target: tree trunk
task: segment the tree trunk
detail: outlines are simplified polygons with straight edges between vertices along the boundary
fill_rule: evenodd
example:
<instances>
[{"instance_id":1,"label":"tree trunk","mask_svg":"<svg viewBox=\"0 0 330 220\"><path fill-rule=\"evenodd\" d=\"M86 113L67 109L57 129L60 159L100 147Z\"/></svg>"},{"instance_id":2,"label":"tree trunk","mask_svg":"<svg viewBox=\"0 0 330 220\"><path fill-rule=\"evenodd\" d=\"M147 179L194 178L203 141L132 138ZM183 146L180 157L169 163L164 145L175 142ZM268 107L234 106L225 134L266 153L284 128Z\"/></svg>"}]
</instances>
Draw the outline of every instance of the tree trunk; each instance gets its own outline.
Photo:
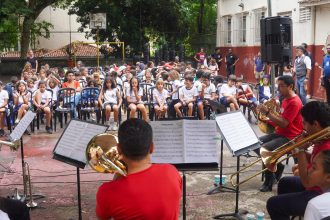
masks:
<instances>
[{"instance_id":1,"label":"tree trunk","mask_svg":"<svg viewBox=\"0 0 330 220\"><path fill-rule=\"evenodd\" d=\"M25 17L23 23L22 31L21 36L21 51L20 56L21 58L25 58L29 49L30 39L31 35L30 31L34 22L34 19L30 17Z\"/></svg>"},{"instance_id":2,"label":"tree trunk","mask_svg":"<svg viewBox=\"0 0 330 220\"><path fill-rule=\"evenodd\" d=\"M198 33L201 33L199 34L203 33L203 20L204 12L205 0L200 0L200 7L198 19Z\"/></svg>"}]
</instances>

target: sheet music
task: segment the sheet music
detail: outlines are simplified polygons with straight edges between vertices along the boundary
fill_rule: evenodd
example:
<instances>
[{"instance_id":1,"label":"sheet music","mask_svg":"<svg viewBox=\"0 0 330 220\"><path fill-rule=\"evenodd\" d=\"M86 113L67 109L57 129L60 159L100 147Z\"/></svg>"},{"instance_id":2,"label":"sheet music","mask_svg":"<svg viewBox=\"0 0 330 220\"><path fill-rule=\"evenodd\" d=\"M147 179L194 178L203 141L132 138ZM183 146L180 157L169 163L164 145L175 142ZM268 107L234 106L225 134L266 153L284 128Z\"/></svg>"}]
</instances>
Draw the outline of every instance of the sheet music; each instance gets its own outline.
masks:
<instances>
[{"instance_id":1,"label":"sheet music","mask_svg":"<svg viewBox=\"0 0 330 220\"><path fill-rule=\"evenodd\" d=\"M152 155L152 163L169 163L173 164L184 163L207 163L218 162L218 158L216 138L216 125L215 121L187 120L175 120L171 121L155 121L149 122L153 129L153 138L155 146L154 152Z\"/></svg>"},{"instance_id":2,"label":"sheet music","mask_svg":"<svg viewBox=\"0 0 330 220\"><path fill-rule=\"evenodd\" d=\"M58 142L57 142L55 150L54 148L54 153L86 164L85 150L90 140L96 135L105 132L107 128L107 126L90 123L84 121L76 120L71 120Z\"/></svg>"},{"instance_id":3,"label":"sheet music","mask_svg":"<svg viewBox=\"0 0 330 220\"><path fill-rule=\"evenodd\" d=\"M216 117L216 121L221 131L222 135L223 135L228 146L232 151L235 156L235 152L247 147L255 145L259 143L259 140L251 127L248 122L245 118L241 111L231 112L226 114L222 114Z\"/></svg>"},{"instance_id":4,"label":"sheet music","mask_svg":"<svg viewBox=\"0 0 330 220\"><path fill-rule=\"evenodd\" d=\"M219 157L218 157L216 137L217 135L216 126L216 122L212 120L201 120L197 121L193 120L184 120L184 125L183 129L184 135L185 157L185 163L194 163L199 162L197 163L219 162Z\"/></svg>"},{"instance_id":5,"label":"sheet music","mask_svg":"<svg viewBox=\"0 0 330 220\"><path fill-rule=\"evenodd\" d=\"M28 126L30 125L36 114L37 113L31 112L33 111L28 111L23 117L15 128L12 132L9 137L11 141L13 141L21 138Z\"/></svg>"},{"instance_id":6,"label":"sheet music","mask_svg":"<svg viewBox=\"0 0 330 220\"><path fill-rule=\"evenodd\" d=\"M183 121L181 120L175 120L171 121L151 121L150 124L153 130L153 139L155 147L154 152L151 159L153 163L169 163L174 164L179 163L183 163L184 160L183 135L182 125Z\"/></svg>"}]
</instances>

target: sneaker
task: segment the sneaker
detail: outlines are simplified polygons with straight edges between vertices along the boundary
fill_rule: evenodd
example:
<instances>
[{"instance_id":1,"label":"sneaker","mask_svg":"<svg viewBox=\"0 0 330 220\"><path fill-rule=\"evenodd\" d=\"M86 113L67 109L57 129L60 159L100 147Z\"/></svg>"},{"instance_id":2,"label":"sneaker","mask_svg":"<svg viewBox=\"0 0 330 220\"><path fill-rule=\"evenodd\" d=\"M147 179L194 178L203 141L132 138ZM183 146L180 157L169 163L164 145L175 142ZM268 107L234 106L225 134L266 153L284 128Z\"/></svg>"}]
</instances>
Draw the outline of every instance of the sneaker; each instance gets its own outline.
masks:
<instances>
[{"instance_id":1,"label":"sneaker","mask_svg":"<svg viewBox=\"0 0 330 220\"><path fill-rule=\"evenodd\" d=\"M0 136L4 136L5 133L3 129L0 129Z\"/></svg>"},{"instance_id":2,"label":"sneaker","mask_svg":"<svg viewBox=\"0 0 330 220\"><path fill-rule=\"evenodd\" d=\"M46 126L46 132L50 134L54 133L53 132L52 128L48 126Z\"/></svg>"},{"instance_id":3,"label":"sneaker","mask_svg":"<svg viewBox=\"0 0 330 220\"><path fill-rule=\"evenodd\" d=\"M118 129L117 123L115 123L112 128L113 131L117 131Z\"/></svg>"},{"instance_id":4,"label":"sneaker","mask_svg":"<svg viewBox=\"0 0 330 220\"><path fill-rule=\"evenodd\" d=\"M14 123L15 123L15 125L19 123L20 121L21 120L17 118Z\"/></svg>"}]
</instances>

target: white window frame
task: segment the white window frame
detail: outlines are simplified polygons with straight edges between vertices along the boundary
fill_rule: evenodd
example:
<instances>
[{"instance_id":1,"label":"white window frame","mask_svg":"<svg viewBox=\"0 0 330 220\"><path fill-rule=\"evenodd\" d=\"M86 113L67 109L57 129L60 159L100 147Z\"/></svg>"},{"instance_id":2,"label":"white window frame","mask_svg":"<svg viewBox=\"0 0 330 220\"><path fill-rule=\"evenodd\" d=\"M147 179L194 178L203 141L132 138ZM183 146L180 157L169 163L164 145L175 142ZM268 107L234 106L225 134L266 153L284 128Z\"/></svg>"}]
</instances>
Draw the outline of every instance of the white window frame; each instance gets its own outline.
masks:
<instances>
[{"instance_id":1,"label":"white window frame","mask_svg":"<svg viewBox=\"0 0 330 220\"><path fill-rule=\"evenodd\" d=\"M299 22L302 23L306 22L311 20L312 14L312 12L311 7L299 7Z\"/></svg>"},{"instance_id":2,"label":"white window frame","mask_svg":"<svg viewBox=\"0 0 330 220\"><path fill-rule=\"evenodd\" d=\"M265 18L266 14L266 8L261 8L253 10L254 18L254 42L255 44L259 44L261 43L260 28L260 19Z\"/></svg>"},{"instance_id":3,"label":"white window frame","mask_svg":"<svg viewBox=\"0 0 330 220\"><path fill-rule=\"evenodd\" d=\"M224 45L232 45L233 42L232 35L233 20L232 16L228 15L227 16L223 16L221 19L222 26L221 31L221 36L223 44ZM230 27L228 27L229 22L230 20Z\"/></svg>"},{"instance_id":4,"label":"white window frame","mask_svg":"<svg viewBox=\"0 0 330 220\"><path fill-rule=\"evenodd\" d=\"M237 30L234 32L237 34L236 39L237 43L243 45L247 44L247 22L249 15L249 13L248 12L244 12L236 15L238 16L236 16L238 22L237 26Z\"/></svg>"}]
</instances>

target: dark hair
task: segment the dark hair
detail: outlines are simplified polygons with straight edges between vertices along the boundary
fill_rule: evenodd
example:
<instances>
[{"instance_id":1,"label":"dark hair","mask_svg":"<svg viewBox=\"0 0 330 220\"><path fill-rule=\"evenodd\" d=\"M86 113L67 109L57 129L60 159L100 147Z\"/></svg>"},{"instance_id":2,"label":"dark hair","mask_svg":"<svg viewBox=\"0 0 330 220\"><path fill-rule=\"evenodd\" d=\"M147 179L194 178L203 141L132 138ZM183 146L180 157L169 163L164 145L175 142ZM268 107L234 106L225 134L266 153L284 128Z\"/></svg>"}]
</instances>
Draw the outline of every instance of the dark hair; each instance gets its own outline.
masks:
<instances>
[{"instance_id":1,"label":"dark hair","mask_svg":"<svg viewBox=\"0 0 330 220\"><path fill-rule=\"evenodd\" d=\"M69 74L73 74L75 77L75 73L71 70L69 70L67 71L65 76L67 77Z\"/></svg>"},{"instance_id":2,"label":"dark hair","mask_svg":"<svg viewBox=\"0 0 330 220\"><path fill-rule=\"evenodd\" d=\"M116 84L113 78L111 77L106 77L103 83L102 91L103 95L106 91L107 89L106 84L109 80L111 83L111 89L112 89L116 88Z\"/></svg>"},{"instance_id":3,"label":"dark hair","mask_svg":"<svg viewBox=\"0 0 330 220\"><path fill-rule=\"evenodd\" d=\"M40 80L38 84L38 88L41 87L39 86L43 84L46 85L46 81L42 80Z\"/></svg>"},{"instance_id":4,"label":"dark hair","mask_svg":"<svg viewBox=\"0 0 330 220\"><path fill-rule=\"evenodd\" d=\"M305 43L300 44L303 46L305 50L307 49L308 45Z\"/></svg>"},{"instance_id":5,"label":"dark hair","mask_svg":"<svg viewBox=\"0 0 330 220\"><path fill-rule=\"evenodd\" d=\"M219 76L215 76L214 79L216 85L220 83L224 83L222 82L224 81L222 77L218 75Z\"/></svg>"},{"instance_id":6,"label":"dark hair","mask_svg":"<svg viewBox=\"0 0 330 220\"><path fill-rule=\"evenodd\" d=\"M203 76L204 72L205 71L199 70L196 72L196 78L199 79Z\"/></svg>"},{"instance_id":7,"label":"dark hair","mask_svg":"<svg viewBox=\"0 0 330 220\"><path fill-rule=\"evenodd\" d=\"M306 103L301 110L301 114L305 121L306 121L311 124L315 121L317 121L320 125L323 129L324 128L330 125L330 109L327 103L322 102L318 101L311 101L307 103Z\"/></svg>"},{"instance_id":8,"label":"dark hair","mask_svg":"<svg viewBox=\"0 0 330 220\"><path fill-rule=\"evenodd\" d=\"M97 87L97 83L96 80L92 79L89 79L87 82L87 87L91 87L92 83L93 85L93 87Z\"/></svg>"},{"instance_id":9,"label":"dark hair","mask_svg":"<svg viewBox=\"0 0 330 220\"><path fill-rule=\"evenodd\" d=\"M135 79L137 80L137 87L138 91L140 87L139 86L139 81L136 77L132 77L130 80L130 94L132 94L133 87L132 86L132 80Z\"/></svg>"},{"instance_id":10,"label":"dark hair","mask_svg":"<svg viewBox=\"0 0 330 220\"><path fill-rule=\"evenodd\" d=\"M321 151L321 153L323 157L323 165L324 173L330 173L330 150L325 150Z\"/></svg>"},{"instance_id":11,"label":"dark hair","mask_svg":"<svg viewBox=\"0 0 330 220\"><path fill-rule=\"evenodd\" d=\"M190 75L186 75L184 79L189 81L191 82L195 81L194 80L193 76Z\"/></svg>"},{"instance_id":12,"label":"dark hair","mask_svg":"<svg viewBox=\"0 0 330 220\"><path fill-rule=\"evenodd\" d=\"M119 75L118 74L116 71L111 71L110 75L115 78Z\"/></svg>"},{"instance_id":13,"label":"dark hair","mask_svg":"<svg viewBox=\"0 0 330 220\"><path fill-rule=\"evenodd\" d=\"M288 75L286 75L278 77L278 81L283 81L285 85L286 84L288 86L292 85L292 90L294 90L295 84L293 77Z\"/></svg>"},{"instance_id":14,"label":"dark hair","mask_svg":"<svg viewBox=\"0 0 330 220\"><path fill-rule=\"evenodd\" d=\"M210 73L208 73L204 72L202 76L202 78L204 78L210 80Z\"/></svg>"},{"instance_id":15,"label":"dark hair","mask_svg":"<svg viewBox=\"0 0 330 220\"><path fill-rule=\"evenodd\" d=\"M122 123L119 127L118 134L118 139L123 155L130 159L135 160L140 160L144 158L148 155L149 150L152 143L152 137L153 135L151 126L143 120L135 118L131 118L133 119L128 119Z\"/></svg>"}]
</instances>

